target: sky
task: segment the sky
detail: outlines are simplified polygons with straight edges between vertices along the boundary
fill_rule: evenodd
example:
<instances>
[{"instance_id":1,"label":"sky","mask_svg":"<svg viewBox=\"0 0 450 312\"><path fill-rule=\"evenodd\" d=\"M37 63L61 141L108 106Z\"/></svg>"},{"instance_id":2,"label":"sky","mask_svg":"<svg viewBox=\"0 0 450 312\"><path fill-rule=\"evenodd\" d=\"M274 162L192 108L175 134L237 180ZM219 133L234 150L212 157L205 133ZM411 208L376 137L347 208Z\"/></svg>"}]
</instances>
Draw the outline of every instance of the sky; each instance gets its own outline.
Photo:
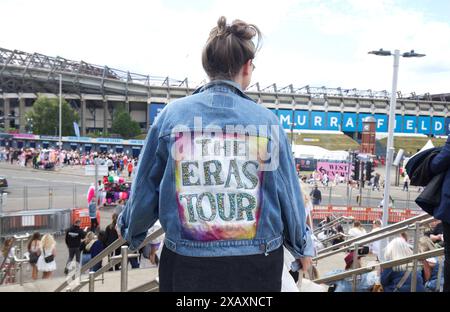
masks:
<instances>
[{"instance_id":1,"label":"sky","mask_svg":"<svg viewBox=\"0 0 450 312\"><path fill-rule=\"evenodd\" d=\"M306 86L352 89L392 90L393 57L369 56L368 51L380 49L405 52L412 50L427 55L423 58L400 58L398 88L403 94L450 93L450 0L229 0L225 1L183 0L0 0L0 47L57 56L147 75L169 77L181 80L187 77L192 88L208 78L201 67L201 52L210 31L222 14L230 22L236 18L257 25L263 33L262 46L254 61L256 68L253 75L252 83L258 82L262 88L276 83L279 89L290 84L297 88Z\"/></svg>"}]
</instances>

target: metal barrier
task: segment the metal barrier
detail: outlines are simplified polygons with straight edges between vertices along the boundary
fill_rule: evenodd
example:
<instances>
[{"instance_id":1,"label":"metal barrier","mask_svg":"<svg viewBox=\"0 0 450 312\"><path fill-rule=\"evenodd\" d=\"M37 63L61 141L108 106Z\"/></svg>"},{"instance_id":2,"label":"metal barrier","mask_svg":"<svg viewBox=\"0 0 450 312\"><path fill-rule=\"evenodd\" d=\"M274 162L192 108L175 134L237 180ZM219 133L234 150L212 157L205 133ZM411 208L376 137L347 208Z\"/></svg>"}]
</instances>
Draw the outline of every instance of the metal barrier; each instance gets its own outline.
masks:
<instances>
[{"instance_id":1,"label":"metal barrier","mask_svg":"<svg viewBox=\"0 0 450 312\"><path fill-rule=\"evenodd\" d=\"M394 224L389 225L383 228L376 232L371 232L366 234L340 243L323 249L317 252L319 255L332 250L338 249L341 251L345 250L345 248L339 249L339 248L343 247L348 246L357 242L373 236L381 235L382 233L391 231L395 229L402 228L407 225L423 220L431 218L428 214L424 213L422 214Z\"/></svg>"},{"instance_id":2,"label":"metal barrier","mask_svg":"<svg viewBox=\"0 0 450 312\"><path fill-rule=\"evenodd\" d=\"M15 280L16 274L19 270L19 281L20 285L23 285L23 267L24 263L29 263L29 257L25 253L26 247L26 243L29 239L31 235L27 233L28 234L22 235L13 235L13 241L11 245L7 255L3 261L1 266L2 270L0 281L0 285L2 285L8 273L12 279ZM5 264L8 259L14 264L5 268ZM10 259L8 256L10 251L14 246L14 254Z\"/></svg>"},{"instance_id":3,"label":"metal barrier","mask_svg":"<svg viewBox=\"0 0 450 312\"><path fill-rule=\"evenodd\" d=\"M380 188L380 191L374 191L371 186L367 186L361 190L358 188L348 188L346 191L346 185L342 184L325 186L318 182L318 187L322 195L322 205L334 205L360 207L378 207L383 199L383 188ZM403 192L401 187L396 187L392 185L391 188L396 191L391 194L393 201L392 208L420 210L419 206L415 202L416 195L420 194L417 187L411 187L411 189ZM310 184L309 189L313 188L315 184Z\"/></svg>"},{"instance_id":4,"label":"metal barrier","mask_svg":"<svg viewBox=\"0 0 450 312\"><path fill-rule=\"evenodd\" d=\"M335 225L339 223L339 224L346 221L350 220L352 219L345 216L341 216L341 217L336 218L327 223L322 225L322 226L316 228L313 232L315 234L319 233L325 230L330 228Z\"/></svg>"},{"instance_id":5,"label":"metal barrier","mask_svg":"<svg viewBox=\"0 0 450 312\"><path fill-rule=\"evenodd\" d=\"M74 184L72 185L32 186L16 187L8 186L8 191L7 200L0 201L0 213L3 208L3 212L25 210L63 208L80 207L87 206L86 195L89 185L80 185ZM368 189L364 189L362 194L363 198L361 204L355 200L355 193L354 191L347 195L345 189L345 185L340 185L329 187L318 187L322 192L322 204L326 207L329 205L340 207L357 207L361 208L370 207L376 211L379 206L382 199L382 191L377 193ZM407 209L413 211L420 211L414 200L419 193L414 191L400 192L399 189L393 195L395 204L393 209ZM322 219L328 215L323 215Z\"/></svg>"},{"instance_id":6,"label":"metal barrier","mask_svg":"<svg viewBox=\"0 0 450 312\"><path fill-rule=\"evenodd\" d=\"M37 231L42 232L49 232L59 234L63 233L71 224L71 209L51 209L47 210L21 211L20 212L4 213L0 213L0 238L11 236L18 234L28 233Z\"/></svg>"},{"instance_id":7,"label":"metal barrier","mask_svg":"<svg viewBox=\"0 0 450 312\"><path fill-rule=\"evenodd\" d=\"M312 213L312 218L316 220L319 219L324 219L331 216L350 217L360 221L372 221L376 219L381 219L383 213L381 208L361 207L356 207L336 206L330 205L328 206L317 206L313 208ZM397 209L389 208L388 213L389 213L388 222L391 223L396 223L410 218L413 216L418 215L423 212L418 210L402 209Z\"/></svg>"}]
</instances>

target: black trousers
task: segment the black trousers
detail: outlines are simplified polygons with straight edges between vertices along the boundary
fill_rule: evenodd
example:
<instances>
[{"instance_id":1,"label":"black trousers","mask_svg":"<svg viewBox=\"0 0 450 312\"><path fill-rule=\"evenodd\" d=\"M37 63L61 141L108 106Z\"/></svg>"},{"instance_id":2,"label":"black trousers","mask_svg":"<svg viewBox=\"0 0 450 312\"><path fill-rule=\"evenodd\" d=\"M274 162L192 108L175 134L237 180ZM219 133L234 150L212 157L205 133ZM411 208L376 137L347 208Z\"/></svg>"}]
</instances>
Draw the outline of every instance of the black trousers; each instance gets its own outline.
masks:
<instances>
[{"instance_id":1,"label":"black trousers","mask_svg":"<svg viewBox=\"0 0 450 312\"><path fill-rule=\"evenodd\" d=\"M442 222L443 226L444 245L445 251L444 272L444 283L443 292L450 292L450 224L448 223Z\"/></svg>"},{"instance_id":2,"label":"black trousers","mask_svg":"<svg viewBox=\"0 0 450 312\"><path fill-rule=\"evenodd\" d=\"M69 250L69 256L67 262L67 264L73 260L73 259L75 255L76 262L80 263L80 255L81 251L80 251L79 247L74 247L76 248L68 248Z\"/></svg>"},{"instance_id":3,"label":"black trousers","mask_svg":"<svg viewBox=\"0 0 450 312\"><path fill-rule=\"evenodd\" d=\"M178 255L164 246L162 251L159 268L160 292L281 292L281 281L283 265L283 248L281 247L269 253L267 256L263 254L244 256L208 257L190 257Z\"/></svg>"},{"instance_id":4,"label":"black trousers","mask_svg":"<svg viewBox=\"0 0 450 312\"><path fill-rule=\"evenodd\" d=\"M91 218L91 231L95 233L96 233L98 225L99 225L97 219L95 218Z\"/></svg>"}]
</instances>

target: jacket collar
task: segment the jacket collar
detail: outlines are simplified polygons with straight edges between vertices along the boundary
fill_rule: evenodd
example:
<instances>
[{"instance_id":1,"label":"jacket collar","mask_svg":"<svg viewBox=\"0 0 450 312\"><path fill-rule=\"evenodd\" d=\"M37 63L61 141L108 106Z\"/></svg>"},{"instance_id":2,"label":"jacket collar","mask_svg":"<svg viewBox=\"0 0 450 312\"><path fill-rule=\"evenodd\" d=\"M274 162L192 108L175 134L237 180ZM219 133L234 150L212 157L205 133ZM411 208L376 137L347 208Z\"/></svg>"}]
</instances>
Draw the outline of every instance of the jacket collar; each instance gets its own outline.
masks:
<instances>
[{"instance_id":1,"label":"jacket collar","mask_svg":"<svg viewBox=\"0 0 450 312\"><path fill-rule=\"evenodd\" d=\"M224 86L228 87L235 93L241 96L242 97L247 99L253 102L255 102L255 101L245 94L242 90L239 84L233 81L229 80L214 80L210 82L201 87L200 87L193 92L193 94L195 94L203 92L206 90L215 86Z\"/></svg>"}]
</instances>

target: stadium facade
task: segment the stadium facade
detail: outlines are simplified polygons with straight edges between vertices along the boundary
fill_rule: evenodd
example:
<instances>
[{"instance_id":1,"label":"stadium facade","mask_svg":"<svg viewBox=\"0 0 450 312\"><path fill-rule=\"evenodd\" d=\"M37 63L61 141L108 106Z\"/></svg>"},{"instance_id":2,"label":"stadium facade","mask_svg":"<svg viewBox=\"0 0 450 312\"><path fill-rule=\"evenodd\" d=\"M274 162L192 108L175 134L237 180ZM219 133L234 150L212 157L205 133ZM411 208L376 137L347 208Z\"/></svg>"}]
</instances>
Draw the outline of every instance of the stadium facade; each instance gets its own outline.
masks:
<instances>
[{"instance_id":1,"label":"stadium facade","mask_svg":"<svg viewBox=\"0 0 450 312\"><path fill-rule=\"evenodd\" d=\"M25 132L27 122L25 114L31 108L37 96L57 97L59 92L59 76L62 76L63 97L79 112L81 137L94 130L106 131L111 127L112 117L117 106L124 104L133 119L140 123L142 130L148 129L161 109L172 100L191 94L195 88L190 86L187 78L183 80L137 74L90 64L83 61L77 62L58 57L51 57L37 53L32 54L20 51L0 48L0 117L3 117L5 128L18 127L20 132ZM362 119L371 115L377 120L377 132L387 132L389 104L389 94L385 91L363 90L304 86L298 89L291 85L280 88L275 84L262 89L257 82L246 91L249 96L275 113L287 131L320 130L342 131L356 138L362 131ZM410 134L414 133L439 136L450 133L449 96L445 94L433 96L429 94L418 96L414 94L403 96L399 91L397 100L395 132Z\"/></svg>"}]
</instances>

